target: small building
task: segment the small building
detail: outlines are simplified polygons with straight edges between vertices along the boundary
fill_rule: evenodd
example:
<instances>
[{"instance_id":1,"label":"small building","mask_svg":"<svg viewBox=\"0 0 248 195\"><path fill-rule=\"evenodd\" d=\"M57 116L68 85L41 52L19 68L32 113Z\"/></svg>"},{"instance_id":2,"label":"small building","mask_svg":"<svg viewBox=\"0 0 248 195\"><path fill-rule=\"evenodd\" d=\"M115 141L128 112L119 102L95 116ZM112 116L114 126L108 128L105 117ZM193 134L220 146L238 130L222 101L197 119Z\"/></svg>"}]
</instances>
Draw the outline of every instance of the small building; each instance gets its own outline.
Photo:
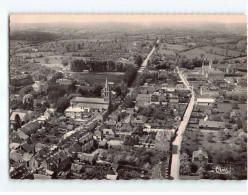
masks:
<instances>
[{"instance_id":1,"label":"small building","mask_svg":"<svg viewBox=\"0 0 248 195\"><path fill-rule=\"evenodd\" d=\"M96 161L96 157L98 157L94 154L82 153L78 153L77 158L82 162L88 162L86 163L94 164Z\"/></svg>"},{"instance_id":2,"label":"small building","mask_svg":"<svg viewBox=\"0 0 248 195\"><path fill-rule=\"evenodd\" d=\"M208 156L207 152L206 152L201 149L200 149L196 151L193 151L192 158L192 162L199 166L201 166L207 163L208 163Z\"/></svg>"},{"instance_id":3,"label":"small building","mask_svg":"<svg viewBox=\"0 0 248 195\"><path fill-rule=\"evenodd\" d=\"M201 97L197 98L197 105L201 105L205 106L212 105L215 101L215 99L214 98L204 97Z\"/></svg>"},{"instance_id":4,"label":"small building","mask_svg":"<svg viewBox=\"0 0 248 195\"><path fill-rule=\"evenodd\" d=\"M216 121L212 121L206 120L201 119L200 121L199 119L199 128L202 129L218 130L226 128L225 127L225 122Z\"/></svg>"}]
</instances>

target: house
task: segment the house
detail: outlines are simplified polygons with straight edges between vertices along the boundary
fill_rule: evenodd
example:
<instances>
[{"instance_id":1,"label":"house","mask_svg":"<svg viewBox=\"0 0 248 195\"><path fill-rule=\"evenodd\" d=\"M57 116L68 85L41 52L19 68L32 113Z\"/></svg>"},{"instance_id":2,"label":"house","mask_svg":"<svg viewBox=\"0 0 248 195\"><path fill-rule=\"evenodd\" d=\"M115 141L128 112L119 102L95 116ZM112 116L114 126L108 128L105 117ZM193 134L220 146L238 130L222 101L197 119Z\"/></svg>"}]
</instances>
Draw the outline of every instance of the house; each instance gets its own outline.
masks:
<instances>
[{"instance_id":1,"label":"house","mask_svg":"<svg viewBox=\"0 0 248 195\"><path fill-rule=\"evenodd\" d=\"M131 119L131 124L134 126L140 125L144 126L145 122L146 124L147 118L148 117L141 115L138 116L132 120Z\"/></svg>"},{"instance_id":2,"label":"house","mask_svg":"<svg viewBox=\"0 0 248 195\"><path fill-rule=\"evenodd\" d=\"M115 128L117 122L115 121L113 121L109 120L111 121L106 121L105 124L110 128Z\"/></svg>"},{"instance_id":3,"label":"house","mask_svg":"<svg viewBox=\"0 0 248 195\"><path fill-rule=\"evenodd\" d=\"M126 111L127 114L134 114L135 112L134 108L127 108Z\"/></svg>"},{"instance_id":4,"label":"house","mask_svg":"<svg viewBox=\"0 0 248 195\"><path fill-rule=\"evenodd\" d=\"M98 144L98 148L108 149L107 148L108 144L107 146L107 140L101 140Z\"/></svg>"},{"instance_id":5,"label":"house","mask_svg":"<svg viewBox=\"0 0 248 195\"><path fill-rule=\"evenodd\" d=\"M217 130L224 129L225 127L225 122L213 121L205 120L201 119L200 121L199 119L199 128L201 129L205 129L203 128L208 129Z\"/></svg>"},{"instance_id":6,"label":"house","mask_svg":"<svg viewBox=\"0 0 248 195\"><path fill-rule=\"evenodd\" d=\"M192 162L199 166L201 166L207 163L208 163L208 156L207 152L206 152L201 149L200 149L196 151L193 151L192 158Z\"/></svg>"},{"instance_id":7,"label":"house","mask_svg":"<svg viewBox=\"0 0 248 195\"><path fill-rule=\"evenodd\" d=\"M111 137L115 137L115 132L111 129L103 129L103 135L106 137L110 138Z\"/></svg>"},{"instance_id":8,"label":"house","mask_svg":"<svg viewBox=\"0 0 248 195\"><path fill-rule=\"evenodd\" d=\"M27 123L30 119L29 115L27 111L12 111L12 113L10 117L10 122L11 128L13 128L13 124L15 124L15 119L16 115L19 115L20 119L20 121L22 124Z\"/></svg>"},{"instance_id":9,"label":"house","mask_svg":"<svg viewBox=\"0 0 248 195\"><path fill-rule=\"evenodd\" d=\"M94 131L94 136L96 140L102 140L102 130L101 132L98 128L98 130Z\"/></svg>"},{"instance_id":10,"label":"house","mask_svg":"<svg viewBox=\"0 0 248 195\"><path fill-rule=\"evenodd\" d=\"M36 153L46 147L48 146L46 145L41 143L37 143L35 146L35 153Z\"/></svg>"},{"instance_id":11,"label":"house","mask_svg":"<svg viewBox=\"0 0 248 195\"><path fill-rule=\"evenodd\" d=\"M197 98L197 100L196 104L198 105L202 105L205 106L212 105L215 101L215 99L213 98L207 97L203 98L205 97L201 97Z\"/></svg>"},{"instance_id":12,"label":"house","mask_svg":"<svg viewBox=\"0 0 248 195\"><path fill-rule=\"evenodd\" d=\"M235 74L237 70L237 65L233 64L213 64L212 66L216 69L220 70L221 71L226 74Z\"/></svg>"},{"instance_id":13,"label":"house","mask_svg":"<svg viewBox=\"0 0 248 195\"><path fill-rule=\"evenodd\" d=\"M35 81L35 82L32 86L34 91L38 92L42 91L43 86L44 88L45 83L40 81Z\"/></svg>"},{"instance_id":14,"label":"house","mask_svg":"<svg viewBox=\"0 0 248 195\"><path fill-rule=\"evenodd\" d=\"M29 140L29 136L24 133L20 130L16 131L17 136L19 136L19 137L22 142L26 141L27 143ZM13 139L12 141L14 141Z\"/></svg>"},{"instance_id":15,"label":"house","mask_svg":"<svg viewBox=\"0 0 248 195\"><path fill-rule=\"evenodd\" d=\"M10 162L12 165L12 162L17 162L17 163L21 162L22 158L22 154L21 154L17 152L15 151L17 150L12 150L9 155Z\"/></svg>"},{"instance_id":16,"label":"house","mask_svg":"<svg viewBox=\"0 0 248 195\"><path fill-rule=\"evenodd\" d=\"M83 168L83 165L78 164L74 163L72 163L71 166L71 172L74 173L80 174Z\"/></svg>"},{"instance_id":17,"label":"house","mask_svg":"<svg viewBox=\"0 0 248 195\"><path fill-rule=\"evenodd\" d=\"M118 178L118 171L119 165L114 163L112 163L107 172L106 179L109 180L117 180Z\"/></svg>"},{"instance_id":18,"label":"house","mask_svg":"<svg viewBox=\"0 0 248 195\"><path fill-rule=\"evenodd\" d=\"M77 157L80 161L81 162L88 162L86 163L94 164L96 161L96 157L98 157L94 154L82 153L78 153Z\"/></svg>"},{"instance_id":19,"label":"house","mask_svg":"<svg viewBox=\"0 0 248 195\"><path fill-rule=\"evenodd\" d=\"M139 101L141 101L150 102L151 100L152 95L150 94L138 94L138 96L136 98L137 103Z\"/></svg>"},{"instance_id":20,"label":"house","mask_svg":"<svg viewBox=\"0 0 248 195\"><path fill-rule=\"evenodd\" d=\"M118 174L115 175L107 174L106 177L107 180L117 180L118 178Z\"/></svg>"},{"instance_id":21,"label":"house","mask_svg":"<svg viewBox=\"0 0 248 195\"><path fill-rule=\"evenodd\" d=\"M66 79L58 79L57 78L56 83L58 83L59 85L68 86L72 84L72 80Z\"/></svg>"},{"instance_id":22,"label":"house","mask_svg":"<svg viewBox=\"0 0 248 195\"><path fill-rule=\"evenodd\" d=\"M32 153L33 151L33 146L30 145L26 143L22 143L20 148L24 151L28 153Z\"/></svg>"},{"instance_id":23,"label":"house","mask_svg":"<svg viewBox=\"0 0 248 195\"><path fill-rule=\"evenodd\" d=\"M50 119L46 116L41 115L41 116L36 119L39 123L44 123Z\"/></svg>"},{"instance_id":24,"label":"house","mask_svg":"<svg viewBox=\"0 0 248 195\"><path fill-rule=\"evenodd\" d=\"M84 108L75 106L76 107L70 107L65 110L65 116L76 119L81 119L83 118L83 114L86 110Z\"/></svg>"},{"instance_id":25,"label":"house","mask_svg":"<svg viewBox=\"0 0 248 195\"><path fill-rule=\"evenodd\" d=\"M215 87L216 88L212 88L207 86L201 86L200 89L200 95L207 95L211 97L218 97L219 95L219 89Z\"/></svg>"},{"instance_id":26,"label":"house","mask_svg":"<svg viewBox=\"0 0 248 195\"><path fill-rule=\"evenodd\" d=\"M125 132L132 132L133 130L133 128L131 124L129 123L127 124L123 124L123 126L118 130Z\"/></svg>"},{"instance_id":27,"label":"house","mask_svg":"<svg viewBox=\"0 0 248 195\"><path fill-rule=\"evenodd\" d=\"M118 122L119 120L119 116L117 114L113 113L109 116L110 121L113 121Z\"/></svg>"}]
</instances>

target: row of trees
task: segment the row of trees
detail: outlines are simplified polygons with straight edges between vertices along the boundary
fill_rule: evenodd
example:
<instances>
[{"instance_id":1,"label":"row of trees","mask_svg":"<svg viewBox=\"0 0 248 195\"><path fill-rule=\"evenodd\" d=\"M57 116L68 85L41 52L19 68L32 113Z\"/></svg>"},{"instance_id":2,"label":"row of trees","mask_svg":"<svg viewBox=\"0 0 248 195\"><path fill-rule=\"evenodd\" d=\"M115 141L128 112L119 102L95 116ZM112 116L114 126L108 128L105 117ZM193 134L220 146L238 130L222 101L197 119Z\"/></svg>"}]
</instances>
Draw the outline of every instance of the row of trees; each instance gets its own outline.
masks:
<instances>
[{"instance_id":1,"label":"row of trees","mask_svg":"<svg viewBox=\"0 0 248 195\"><path fill-rule=\"evenodd\" d=\"M71 62L71 70L75 72L81 72L84 70L88 70L92 72L125 72L131 64L117 61L116 62L112 60L86 60L76 59Z\"/></svg>"},{"instance_id":2,"label":"row of trees","mask_svg":"<svg viewBox=\"0 0 248 195\"><path fill-rule=\"evenodd\" d=\"M22 40L31 41L37 43L46 41L50 41L54 40L58 38L58 35L54 33L47 32L33 31L17 31L10 34L10 40Z\"/></svg>"}]
</instances>

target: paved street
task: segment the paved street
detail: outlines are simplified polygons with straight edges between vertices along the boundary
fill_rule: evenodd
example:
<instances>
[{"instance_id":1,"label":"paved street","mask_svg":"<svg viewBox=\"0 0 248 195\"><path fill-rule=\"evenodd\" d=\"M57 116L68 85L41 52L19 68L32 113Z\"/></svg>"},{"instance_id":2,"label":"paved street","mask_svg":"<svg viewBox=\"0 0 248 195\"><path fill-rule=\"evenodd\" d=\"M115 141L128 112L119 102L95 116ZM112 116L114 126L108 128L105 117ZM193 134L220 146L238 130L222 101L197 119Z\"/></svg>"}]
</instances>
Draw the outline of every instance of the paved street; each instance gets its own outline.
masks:
<instances>
[{"instance_id":1,"label":"paved street","mask_svg":"<svg viewBox=\"0 0 248 195\"><path fill-rule=\"evenodd\" d=\"M194 93L189 85L189 84L185 77L180 72L178 68L177 68L179 75L182 81L187 88L191 90L192 96L189 103L182 121L181 120L181 124L180 124L177 132L177 136L172 146L172 155L171 170L170 174L173 179L178 179L179 175L180 161L179 156L180 158L181 141L182 143L183 133L186 128L193 109L195 97Z\"/></svg>"}]
</instances>

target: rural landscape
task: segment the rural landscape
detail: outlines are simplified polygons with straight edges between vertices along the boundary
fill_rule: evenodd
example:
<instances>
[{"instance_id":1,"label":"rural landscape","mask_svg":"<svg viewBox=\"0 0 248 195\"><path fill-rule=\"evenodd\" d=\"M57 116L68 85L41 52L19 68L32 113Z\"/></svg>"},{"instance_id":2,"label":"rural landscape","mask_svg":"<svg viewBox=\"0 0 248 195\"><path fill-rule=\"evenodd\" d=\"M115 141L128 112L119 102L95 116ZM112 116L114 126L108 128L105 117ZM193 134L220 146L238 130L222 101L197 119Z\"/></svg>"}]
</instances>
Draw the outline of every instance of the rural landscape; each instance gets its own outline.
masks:
<instances>
[{"instance_id":1,"label":"rural landscape","mask_svg":"<svg viewBox=\"0 0 248 195\"><path fill-rule=\"evenodd\" d=\"M150 23L138 22L73 22L35 22L16 21L19 15L11 15L9 31L9 169L10 179L67 179L96 180L198 180L202 179L231 180L247 180L247 44L246 23L208 22L181 23L157 22ZM78 15L79 18L91 16Z\"/></svg>"}]
</instances>

